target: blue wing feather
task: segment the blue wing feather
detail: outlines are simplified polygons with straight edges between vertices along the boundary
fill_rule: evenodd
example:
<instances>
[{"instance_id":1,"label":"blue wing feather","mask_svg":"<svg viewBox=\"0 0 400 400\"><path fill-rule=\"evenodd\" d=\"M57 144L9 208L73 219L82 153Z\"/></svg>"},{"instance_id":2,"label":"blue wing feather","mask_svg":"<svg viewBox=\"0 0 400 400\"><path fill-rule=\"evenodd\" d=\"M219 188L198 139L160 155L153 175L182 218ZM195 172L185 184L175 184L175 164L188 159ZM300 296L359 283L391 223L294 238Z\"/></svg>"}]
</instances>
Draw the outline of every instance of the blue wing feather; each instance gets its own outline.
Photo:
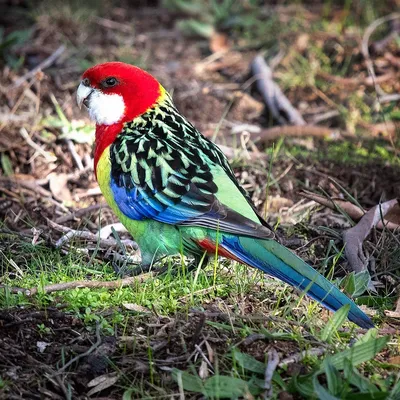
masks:
<instances>
[{"instance_id":1,"label":"blue wing feather","mask_svg":"<svg viewBox=\"0 0 400 400\"><path fill-rule=\"evenodd\" d=\"M260 238L271 238L272 233L265 227L245 217L239 213L220 203L214 194L204 193L192 183L185 188L186 193L177 197L168 196L167 190L158 191L156 190L151 191L142 187L135 186L131 187L118 185L116 181L111 177L110 185L116 202L124 215L131 219L136 220L152 219L164 223L176 225L186 225L197 226L214 229L242 235Z\"/></svg>"}]
</instances>

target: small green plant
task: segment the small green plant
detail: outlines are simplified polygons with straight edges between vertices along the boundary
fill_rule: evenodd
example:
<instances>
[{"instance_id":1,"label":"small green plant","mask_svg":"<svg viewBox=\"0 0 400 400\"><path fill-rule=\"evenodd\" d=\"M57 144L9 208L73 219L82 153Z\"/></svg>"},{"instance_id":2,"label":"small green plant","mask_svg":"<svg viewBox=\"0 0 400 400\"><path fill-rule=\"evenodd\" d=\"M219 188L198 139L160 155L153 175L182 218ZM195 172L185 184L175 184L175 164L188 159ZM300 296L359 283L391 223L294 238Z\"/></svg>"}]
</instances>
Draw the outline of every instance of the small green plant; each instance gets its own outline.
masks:
<instances>
[{"instance_id":1,"label":"small green plant","mask_svg":"<svg viewBox=\"0 0 400 400\"><path fill-rule=\"evenodd\" d=\"M6 388L8 383L7 384L7 380L6 380L1 377L0 378L0 389L4 389Z\"/></svg>"},{"instance_id":2,"label":"small green plant","mask_svg":"<svg viewBox=\"0 0 400 400\"><path fill-rule=\"evenodd\" d=\"M0 164L4 173L5 176L12 176L14 173L11 161L9 157L5 152L1 152L0 155Z\"/></svg>"},{"instance_id":3,"label":"small green plant","mask_svg":"<svg viewBox=\"0 0 400 400\"><path fill-rule=\"evenodd\" d=\"M24 56L22 55L18 56L15 51L29 40L31 36L33 31L30 27L30 29L15 30L7 34L6 35L4 27L0 27L0 60L1 60L10 67L14 69L18 69L24 62Z\"/></svg>"},{"instance_id":4,"label":"small green plant","mask_svg":"<svg viewBox=\"0 0 400 400\"><path fill-rule=\"evenodd\" d=\"M353 270L351 273L347 275L341 280L339 285L349 297L358 297L365 293L366 289L367 290L371 280L371 278L368 271L362 271L356 274Z\"/></svg>"},{"instance_id":5,"label":"small green plant","mask_svg":"<svg viewBox=\"0 0 400 400\"><path fill-rule=\"evenodd\" d=\"M58 102L52 93L50 96L54 106L57 116L50 116L42 120L42 125L48 127L60 129L62 133L59 137L59 139L65 139L72 140L78 143L84 143L93 144L94 140L94 129L91 125L86 122L82 120L75 120L69 121L63 112ZM44 137L53 135L45 129L41 133Z\"/></svg>"},{"instance_id":6,"label":"small green plant","mask_svg":"<svg viewBox=\"0 0 400 400\"><path fill-rule=\"evenodd\" d=\"M51 333L51 328L48 327L43 323L37 325L38 331L41 337L42 336L47 335Z\"/></svg>"},{"instance_id":7,"label":"small green plant","mask_svg":"<svg viewBox=\"0 0 400 400\"><path fill-rule=\"evenodd\" d=\"M278 33L291 30L297 30L302 26L301 17L292 19L289 24L281 24L275 13L260 12L260 8L264 6L264 2L258 0L248 1L224 0L220 1L212 0L208 0L204 2L200 2L193 0L188 1L176 0L164 0L162 4L167 10L178 12L186 16L178 20L177 26L185 35L209 38L217 31L228 32L231 37L238 40L238 46L242 48L275 48L277 44L276 38Z\"/></svg>"},{"instance_id":8,"label":"small green plant","mask_svg":"<svg viewBox=\"0 0 400 400\"><path fill-rule=\"evenodd\" d=\"M377 330L371 330L351 347L333 355L327 357L323 360L314 359L312 371L303 376L296 375L286 383L281 377L278 370L273 373L272 380L276 391L284 390L294 393L299 393L306 398L313 399L356 399L361 398L370 400L377 399L390 399L391 393L390 381L383 387L363 377L356 368L360 364L372 360L388 343L389 337L377 337ZM266 363L256 360L253 356L241 352L234 347L232 354L233 375L216 374L210 378L202 379L194 374L176 369L173 370L173 377L179 386L185 390L202 394L207 398L233 398L260 395L264 390L264 375L267 367L268 359ZM341 317L345 316L348 310L343 310Z\"/></svg>"}]
</instances>

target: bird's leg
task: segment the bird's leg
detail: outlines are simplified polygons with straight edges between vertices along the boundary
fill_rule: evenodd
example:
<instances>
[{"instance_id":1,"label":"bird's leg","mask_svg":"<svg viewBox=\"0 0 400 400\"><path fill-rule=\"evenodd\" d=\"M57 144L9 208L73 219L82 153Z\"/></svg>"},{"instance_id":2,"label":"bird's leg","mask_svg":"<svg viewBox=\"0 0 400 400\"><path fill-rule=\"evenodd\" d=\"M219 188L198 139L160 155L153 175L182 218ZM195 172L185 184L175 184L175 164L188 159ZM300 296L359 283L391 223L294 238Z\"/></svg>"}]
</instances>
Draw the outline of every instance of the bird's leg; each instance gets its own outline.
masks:
<instances>
[{"instance_id":1,"label":"bird's leg","mask_svg":"<svg viewBox=\"0 0 400 400\"><path fill-rule=\"evenodd\" d=\"M194 260L188 265L187 270L189 272L191 272L195 270L200 267L202 269L203 269L208 265L210 257L206 254L197 254L194 256Z\"/></svg>"},{"instance_id":2,"label":"bird's leg","mask_svg":"<svg viewBox=\"0 0 400 400\"><path fill-rule=\"evenodd\" d=\"M130 276L134 276L138 275L143 272L139 272L142 268L142 266L137 264L138 266L133 268L127 266L125 262L121 265L122 264L117 261L112 261L111 264L116 275L120 277Z\"/></svg>"},{"instance_id":3,"label":"bird's leg","mask_svg":"<svg viewBox=\"0 0 400 400\"><path fill-rule=\"evenodd\" d=\"M122 276L137 276L150 271L154 272L157 275L159 275L167 272L169 268L169 265L164 265L155 269L154 264L162 260L165 256L161 258L150 263L146 263L136 264L137 266L133 268L129 268L125 261L122 266L115 261L112 262L113 269L117 275ZM209 256L202 254L194 254L194 260L187 265L185 269L186 272L189 273L196 270L200 267L202 269L206 267L209 261ZM180 268L178 266L173 267L171 273L176 276Z\"/></svg>"},{"instance_id":4,"label":"bird's leg","mask_svg":"<svg viewBox=\"0 0 400 400\"><path fill-rule=\"evenodd\" d=\"M138 262L134 262L127 257L123 256L122 257L116 254L114 254L114 256L112 260L111 259L111 264L116 274L121 277L128 275L129 275L128 271L132 269L131 265L138 265Z\"/></svg>"},{"instance_id":5,"label":"bird's leg","mask_svg":"<svg viewBox=\"0 0 400 400\"><path fill-rule=\"evenodd\" d=\"M195 254L194 256L194 260L187 265L185 269L185 272L189 273L196 270L200 267L202 269L206 267L209 261L209 257L206 253L206 255L202 254ZM157 270L157 274L159 274L166 273L169 268L168 264ZM178 274L179 268L177 265L176 267L172 268L171 273L174 276Z\"/></svg>"},{"instance_id":6,"label":"bird's leg","mask_svg":"<svg viewBox=\"0 0 400 400\"><path fill-rule=\"evenodd\" d=\"M146 273L150 271L153 265L154 264L141 264L136 267L127 271L127 275L132 276L137 276Z\"/></svg>"},{"instance_id":7,"label":"bird's leg","mask_svg":"<svg viewBox=\"0 0 400 400\"><path fill-rule=\"evenodd\" d=\"M158 274L162 272L163 267L156 268L153 266L167 256L165 256L158 259L148 263L143 262L139 264L134 264L138 266L133 268L129 268L125 262L121 267L114 261L112 264L113 268L117 275L122 276L136 276L152 271Z\"/></svg>"}]
</instances>

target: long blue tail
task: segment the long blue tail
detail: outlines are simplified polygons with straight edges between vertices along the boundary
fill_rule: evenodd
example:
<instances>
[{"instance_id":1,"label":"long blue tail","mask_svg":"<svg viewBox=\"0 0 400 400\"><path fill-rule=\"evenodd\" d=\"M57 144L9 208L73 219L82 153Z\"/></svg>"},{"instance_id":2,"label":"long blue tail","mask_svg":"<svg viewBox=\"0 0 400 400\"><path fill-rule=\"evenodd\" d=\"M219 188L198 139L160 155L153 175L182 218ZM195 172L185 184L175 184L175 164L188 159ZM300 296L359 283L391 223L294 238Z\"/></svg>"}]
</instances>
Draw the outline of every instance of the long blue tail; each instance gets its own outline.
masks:
<instances>
[{"instance_id":1,"label":"long blue tail","mask_svg":"<svg viewBox=\"0 0 400 400\"><path fill-rule=\"evenodd\" d=\"M373 328L374 324L364 312L360 310L356 304L323 276L285 247L273 240L262 240L246 237L236 237L223 235L220 245L222 247L244 263L261 270L266 273L275 277L307 293L311 297L319 302L331 311L336 311L346 304L350 304L349 320L364 328Z\"/></svg>"}]
</instances>

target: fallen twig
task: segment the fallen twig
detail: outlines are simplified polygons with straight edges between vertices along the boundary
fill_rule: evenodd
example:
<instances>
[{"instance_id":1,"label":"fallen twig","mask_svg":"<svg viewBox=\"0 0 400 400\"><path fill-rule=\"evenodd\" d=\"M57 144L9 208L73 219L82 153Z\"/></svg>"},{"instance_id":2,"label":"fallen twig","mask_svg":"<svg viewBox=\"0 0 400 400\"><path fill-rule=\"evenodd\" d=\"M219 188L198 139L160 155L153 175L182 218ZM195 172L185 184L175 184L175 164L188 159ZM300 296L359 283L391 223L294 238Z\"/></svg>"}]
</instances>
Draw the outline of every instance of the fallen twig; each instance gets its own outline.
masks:
<instances>
[{"instance_id":1,"label":"fallen twig","mask_svg":"<svg viewBox=\"0 0 400 400\"><path fill-rule=\"evenodd\" d=\"M263 396L266 400L271 398L273 394L272 380L273 376L274 373L279 363L279 356L275 348L272 347L268 352L268 360L267 365L265 370L264 383L264 387L265 391L264 396Z\"/></svg>"},{"instance_id":2,"label":"fallen twig","mask_svg":"<svg viewBox=\"0 0 400 400\"><path fill-rule=\"evenodd\" d=\"M348 90L354 87L362 85L371 86L375 86L375 84L380 84L388 81L394 78L395 76L393 72L390 72L386 74L375 77L370 76L366 77L343 77L331 74L321 71L318 74L318 76L328 81L342 86L347 87Z\"/></svg>"},{"instance_id":3,"label":"fallen twig","mask_svg":"<svg viewBox=\"0 0 400 400\"><path fill-rule=\"evenodd\" d=\"M108 19L96 16L95 18L94 16L94 21L99 25L104 27L108 29L112 29L117 30L124 33L132 34L133 30L133 25L130 25L118 22Z\"/></svg>"},{"instance_id":4,"label":"fallen twig","mask_svg":"<svg viewBox=\"0 0 400 400\"><path fill-rule=\"evenodd\" d=\"M77 153L75 147L75 146L71 139L65 139L68 149L76 165L80 171L84 171L84 167L81 159Z\"/></svg>"},{"instance_id":5,"label":"fallen twig","mask_svg":"<svg viewBox=\"0 0 400 400\"><path fill-rule=\"evenodd\" d=\"M20 179L18 179L14 177L4 177L0 176L0 182L7 183L11 185L16 185L33 192L45 198L51 197L52 195L49 191L43 188L38 184L36 180Z\"/></svg>"},{"instance_id":6,"label":"fallen twig","mask_svg":"<svg viewBox=\"0 0 400 400\"><path fill-rule=\"evenodd\" d=\"M355 221L358 221L365 215L366 211L358 206L348 201L340 199L334 198L329 198L304 190L300 194L304 197L314 201L333 210L344 211L349 217ZM379 230L384 228L391 230L397 229L400 225L395 222L385 219L384 222L379 221L376 226Z\"/></svg>"},{"instance_id":7,"label":"fallen twig","mask_svg":"<svg viewBox=\"0 0 400 400\"><path fill-rule=\"evenodd\" d=\"M266 155L264 153L251 151L245 151L241 148L235 148L219 144L218 143L218 147L222 150L226 157L231 159L236 157L240 158L257 159L266 159Z\"/></svg>"},{"instance_id":8,"label":"fallen twig","mask_svg":"<svg viewBox=\"0 0 400 400\"><path fill-rule=\"evenodd\" d=\"M253 333L255 334L251 334L245 338L242 342L242 345L246 347L249 346L255 342L255 341L264 340L266 339L266 335L264 334L259 334Z\"/></svg>"},{"instance_id":9,"label":"fallen twig","mask_svg":"<svg viewBox=\"0 0 400 400\"><path fill-rule=\"evenodd\" d=\"M370 24L366 30L363 37L361 49L363 55L365 59L369 75L372 77L377 95L381 96L385 94L385 93L381 88L377 82L377 79L374 68L373 63L370 56L369 49L369 41L370 37L377 27L378 27L384 23L400 18L400 13L393 13L386 16L379 18Z\"/></svg>"},{"instance_id":10,"label":"fallen twig","mask_svg":"<svg viewBox=\"0 0 400 400\"><path fill-rule=\"evenodd\" d=\"M262 129L258 135L261 143L276 139L282 136L289 137L299 137L310 136L324 138L331 138L331 139L340 137L341 135L336 131L326 127L309 125L298 126L288 125L284 125L266 129Z\"/></svg>"},{"instance_id":11,"label":"fallen twig","mask_svg":"<svg viewBox=\"0 0 400 400\"><path fill-rule=\"evenodd\" d=\"M374 53L381 54L382 54L388 45L395 39L399 36L400 36L400 21L395 19L391 21L391 27L390 31L388 35L377 41L372 44L371 47Z\"/></svg>"},{"instance_id":12,"label":"fallen twig","mask_svg":"<svg viewBox=\"0 0 400 400\"><path fill-rule=\"evenodd\" d=\"M210 368L213 372L214 370L214 368L210 361L209 361L207 357L204 353L201 348L198 344L195 344L195 348L197 351L201 356L205 362Z\"/></svg>"},{"instance_id":13,"label":"fallen twig","mask_svg":"<svg viewBox=\"0 0 400 400\"><path fill-rule=\"evenodd\" d=\"M54 51L51 55L40 63L34 68L21 77L16 80L12 85L13 88L19 87L20 85L34 76L37 72L45 69L52 65L61 55L65 50L67 48L63 45L62 45Z\"/></svg>"},{"instance_id":14,"label":"fallen twig","mask_svg":"<svg viewBox=\"0 0 400 400\"><path fill-rule=\"evenodd\" d=\"M260 55L253 60L251 67L252 73L258 78L256 84L269 110L275 119L282 125L284 125L288 123L294 125L305 125L306 123L298 111L294 108L278 86L273 80L272 75L272 71L266 63L265 59Z\"/></svg>"},{"instance_id":15,"label":"fallen twig","mask_svg":"<svg viewBox=\"0 0 400 400\"><path fill-rule=\"evenodd\" d=\"M113 281L92 281L86 280L66 282L63 283L47 285L43 287L35 287L27 289L26 288L10 287L6 285L0 285L0 288L6 290L10 293L16 294L21 293L28 297L31 297L39 293L47 294L60 291L69 290L79 288L100 288L115 289L132 285L136 283L141 283L152 277L153 277L153 273L147 273L140 276L133 277L129 277Z\"/></svg>"},{"instance_id":16,"label":"fallen twig","mask_svg":"<svg viewBox=\"0 0 400 400\"><path fill-rule=\"evenodd\" d=\"M357 273L367 269L368 261L363 253L362 244L371 231L379 222L384 223L383 219L386 214L395 207L399 205L399 201L397 199L393 199L380 204L372 208L364 215L356 226L346 230L343 234L343 240L345 244L345 251L347 259L351 268Z\"/></svg>"},{"instance_id":17,"label":"fallen twig","mask_svg":"<svg viewBox=\"0 0 400 400\"><path fill-rule=\"evenodd\" d=\"M100 323L96 323L96 337L97 339L95 343L85 352L80 354L73 358L69 361L62 367L57 370L55 374L56 375L58 375L62 373L71 365L75 362L82 358L87 356L92 353L95 349L99 347L101 343L100 328L101 327Z\"/></svg>"},{"instance_id":18,"label":"fallen twig","mask_svg":"<svg viewBox=\"0 0 400 400\"><path fill-rule=\"evenodd\" d=\"M39 145L32 140L27 131L24 127L22 127L19 132L20 132L21 136L25 139L26 143L31 147L37 152L43 156L47 162L53 162L57 160L57 158L41 148Z\"/></svg>"},{"instance_id":19,"label":"fallen twig","mask_svg":"<svg viewBox=\"0 0 400 400\"><path fill-rule=\"evenodd\" d=\"M114 239L101 239L98 234L95 234L89 231L79 231L56 223L47 218L46 217L47 222L52 228L65 233L55 244L56 247L60 247L71 240L72 238L77 237L88 240L92 241L99 244L99 246L106 247L117 246L118 242ZM131 246L134 250L138 250L138 246L135 241L128 239L124 239L120 241L127 246Z\"/></svg>"},{"instance_id":20,"label":"fallen twig","mask_svg":"<svg viewBox=\"0 0 400 400\"><path fill-rule=\"evenodd\" d=\"M90 214L102 208L108 208L108 205L104 203L98 203L85 208L82 208L74 211L67 215L57 218L55 222L58 224L61 224L84 216L88 214Z\"/></svg>"},{"instance_id":21,"label":"fallen twig","mask_svg":"<svg viewBox=\"0 0 400 400\"><path fill-rule=\"evenodd\" d=\"M283 368L289 365L289 364L296 363L302 360L307 357L312 356L317 357L323 355L327 350L327 348L323 347L316 347L318 348L313 348L309 350L302 351L291 356L285 358L279 362L278 366L279 368Z\"/></svg>"}]
</instances>

